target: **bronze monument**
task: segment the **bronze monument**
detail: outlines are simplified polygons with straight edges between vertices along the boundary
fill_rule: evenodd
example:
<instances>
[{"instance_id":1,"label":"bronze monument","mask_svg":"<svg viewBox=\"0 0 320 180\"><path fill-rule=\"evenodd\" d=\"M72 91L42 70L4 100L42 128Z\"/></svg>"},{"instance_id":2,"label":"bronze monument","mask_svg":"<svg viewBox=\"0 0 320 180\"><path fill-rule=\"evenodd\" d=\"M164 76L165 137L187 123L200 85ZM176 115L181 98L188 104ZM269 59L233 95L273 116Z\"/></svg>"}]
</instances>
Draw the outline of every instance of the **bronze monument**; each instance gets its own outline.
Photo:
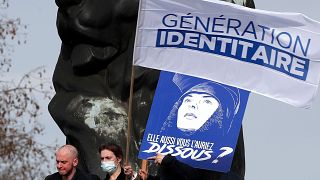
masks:
<instances>
[{"instance_id":1,"label":"bronze monument","mask_svg":"<svg viewBox=\"0 0 320 180\"><path fill-rule=\"evenodd\" d=\"M59 58L54 71L53 82L56 93L49 105L49 110L53 118L66 137L66 142L78 148L81 168L92 173L102 176L98 148L101 143L112 141L122 145L124 151L126 145L128 101L129 95L133 48L139 0L55 0L58 7L57 20L57 29L62 42ZM129 162L137 169L139 164L137 155L155 90L159 74L157 70L135 67L132 112L132 127ZM231 170L244 177L245 167L243 136L241 130ZM254 8L253 0L243 0L241 5ZM212 177L219 177L221 173L211 172Z\"/></svg>"}]
</instances>

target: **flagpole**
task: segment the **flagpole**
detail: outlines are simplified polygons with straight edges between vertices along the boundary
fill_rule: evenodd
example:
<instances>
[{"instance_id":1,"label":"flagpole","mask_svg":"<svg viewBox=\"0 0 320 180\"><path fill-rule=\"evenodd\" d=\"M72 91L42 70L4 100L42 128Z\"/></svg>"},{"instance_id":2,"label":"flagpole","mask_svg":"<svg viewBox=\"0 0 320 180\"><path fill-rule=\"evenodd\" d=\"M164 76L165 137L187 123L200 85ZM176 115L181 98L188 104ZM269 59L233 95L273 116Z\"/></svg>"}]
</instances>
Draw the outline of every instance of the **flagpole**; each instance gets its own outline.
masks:
<instances>
[{"instance_id":1,"label":"flagpole","mask_svg":"<svg viewBox=\"0 0 320 180\"><path fill-rule=\"evenodd\" d=\"M129 99L128 106L128 113L127 130L127 136L125 158L125 165L129 165L129 158L130 144L131 138L132 120L132 104L133 94L134 76L135 76L134 71L134 67L132 64L131 70L130 87ZM125 178L126 180L128 179L127 176Z\"/></svg>"},{"instance_id":2,"label":"flagpole","mask_svg":"<svg viewBox=\"0 0 320 180\"><path fill-rule=\"evenodd\" d=\"M128 165L129 165L129 156L130 146L131 138L132 120L132 105L133 95L134 77L135 75L134 70L134 66L132 65L131 71L130 88L129 100L128 107L128 119L127 136L126 147L125 160L125 164ZM147 169L148 164L147 160L142 160L141 165L141 169L145 171L146 172L148 171L148 167ZM127 180L127 176L126 175L126 180Z\"/></svg>"},{"instance_id":3,"label":"flagpole","mask_svg":"<svg viewBox=\"0 0 320 180\"><path fill-rule=\"evenodd\" d=\"M128 123L126 148L126 153L125 162L127 166L128 164L129 158L130 144L131 138L132 120L132 106L133 94L134 78L135 74L134 71L134 67L133 62L131 69L130 89L129 101L128 108ZM148 170L147 165L148 167L148 161L146 160L142 160L141 165L141 169L147 172ZM139 5L138 12L140 12L141 7L144 2L145 4L144 0L140 0ZM137 24L135 36L136 38L137 36L138 28L138 24ZM133 53L133 59L135 59L135 53ZM138 15L137 22L139 22L139 13ZM134 45L136 45L136 41L137 39L135 38ZM137 175L136 179L138 179L139 175ZM124 178L127 180L127 176Z\"/></svg>"},{"instance_id":4,"label":"flagpole","mask_svg":"<svg viewBox=\"0 0 320 180\"><path fill-rule=\"evenodd\" d=\"M127 133L126 150L125 164L128 165L129 157L130 145L131 137L132 121L132 105L133 93L134 77L135 76L134 71L134 67L132 64L131 72L130 89L129 99L128 110L128 120Z\"/></svg>"}]
</instances>

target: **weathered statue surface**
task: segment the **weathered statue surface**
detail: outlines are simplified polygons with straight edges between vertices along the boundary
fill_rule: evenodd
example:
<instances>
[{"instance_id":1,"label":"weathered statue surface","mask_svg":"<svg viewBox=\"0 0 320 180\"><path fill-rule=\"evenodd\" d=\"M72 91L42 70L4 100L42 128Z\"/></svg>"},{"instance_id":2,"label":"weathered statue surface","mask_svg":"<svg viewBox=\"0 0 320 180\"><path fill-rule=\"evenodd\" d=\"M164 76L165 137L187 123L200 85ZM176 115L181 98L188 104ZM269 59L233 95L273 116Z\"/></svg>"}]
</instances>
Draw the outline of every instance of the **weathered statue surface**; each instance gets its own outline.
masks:
<instances>
[{"instance_id":1,"label":"weathered statue surface","mask_svg":"<svg viewBox=\"0 0 320 180\"><path fill-rule=\"evenodd\" d=\"M53 118L66 137L67 142L77 147L80 153L80 160L81 168L101 176L100 163L98 148L101 143L112 141L122 145L124 151L126 144L128 103L134 38L139 0L55 0L58 7L57 22L58 33L62 41L61 50L54 74L53 79L56 94L49 104L49 110ZM159 71L137 67L135 68L132 118L133 122L132 139L130 147L130 155L129 159L132 165L138 166L137 155L151 105L159 74ZM244 177L245 165L243 137L241 131L232 167L233 171ZM238 3L254 8L253 0L248 0ZM216 172L211 172L213 178L221 175Z\"/></svg>"}]
</instances>

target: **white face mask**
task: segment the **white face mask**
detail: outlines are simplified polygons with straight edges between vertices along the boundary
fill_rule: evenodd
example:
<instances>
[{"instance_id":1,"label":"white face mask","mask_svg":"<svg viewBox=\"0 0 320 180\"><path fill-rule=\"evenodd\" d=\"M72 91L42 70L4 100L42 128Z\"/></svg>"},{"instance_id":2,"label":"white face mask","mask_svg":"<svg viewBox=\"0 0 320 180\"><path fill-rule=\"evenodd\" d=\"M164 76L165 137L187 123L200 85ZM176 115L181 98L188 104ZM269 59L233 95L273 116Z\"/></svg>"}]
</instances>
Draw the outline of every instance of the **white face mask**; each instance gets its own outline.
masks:
<instances>
[{"instance_id":1,"label":"white face mask","mask_svg":"<svg viewBox=\"0 0 320 180\"><path fill-rule=\"evenodd\" d=\"M109 174L113 174L115 171L117 167L116 166L114 162L115 161L103 161L105 162L101 162L101 165L102 171L109 173Z\"/></svg>"}]
</instances>

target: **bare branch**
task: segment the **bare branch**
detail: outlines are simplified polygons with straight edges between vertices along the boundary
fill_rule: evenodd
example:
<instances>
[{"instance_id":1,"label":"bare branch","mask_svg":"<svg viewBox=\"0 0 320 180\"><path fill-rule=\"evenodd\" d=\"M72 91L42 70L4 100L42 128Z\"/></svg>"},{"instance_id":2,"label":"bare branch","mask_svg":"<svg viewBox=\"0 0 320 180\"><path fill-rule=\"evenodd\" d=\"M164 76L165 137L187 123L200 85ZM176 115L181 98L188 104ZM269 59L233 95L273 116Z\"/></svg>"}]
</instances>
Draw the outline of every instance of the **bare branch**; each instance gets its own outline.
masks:
<instances>
[{"instance_id":1,"label":"bare branch","mask_svg":"<svg viewBox=\"0 0 320 180\"><path fill-rule=\"evenodd\" d=\"M27 41L23 40L26 36L26 26L22 24L19 18L14 19L6 17L3 10L9 7L9 0L0 0L0 79L0 163L0 179L42 179L49 169L42 169L43 165L49 166L49 161L52 156L47 157L48 152L52 153L56 146L49 146L36 141L36 137L43 134L44 127L39 121L39 117L41 108L38 102L38 97L50 98L52 92L52 88L49 81L45 77L46 72L44 67L38 67L25 74L15 84L16 80L6 77L12 66L11 54L14 52L15 42L19 45ZM11 170L14 166L14 171Z\"/></svg>"}]
</instances>

